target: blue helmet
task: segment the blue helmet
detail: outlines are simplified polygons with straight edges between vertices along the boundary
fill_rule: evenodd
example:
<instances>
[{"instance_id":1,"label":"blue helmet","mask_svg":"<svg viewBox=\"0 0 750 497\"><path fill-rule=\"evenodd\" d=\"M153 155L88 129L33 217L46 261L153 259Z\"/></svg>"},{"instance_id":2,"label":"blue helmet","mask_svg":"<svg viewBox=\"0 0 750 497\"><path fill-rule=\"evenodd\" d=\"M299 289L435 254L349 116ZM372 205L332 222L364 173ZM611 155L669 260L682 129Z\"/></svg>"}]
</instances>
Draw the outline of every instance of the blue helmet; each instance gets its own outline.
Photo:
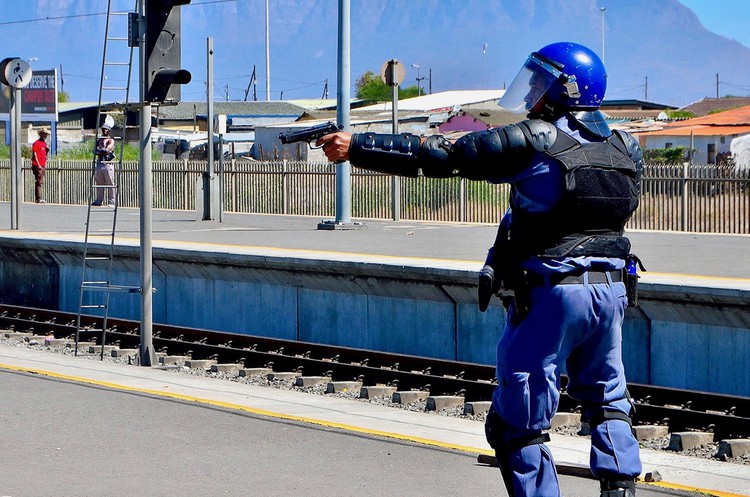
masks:
<instances>
[{"instance_id":1,"label":"blue helmet","mask_svg":"<svg viewBox=\"0 0 750 497\"><path fill-rule=\"evenodd\" d=\"M558 42L546 46L530 55L523 67L498 103L507 109L519 113L525 111L532 115L540 115L551 112L562 112L570 110L595 110L600 107L606 90L606 74L604 66L599 57L590 49L582 45L569 42Z\"/></svg>"}]
</instances>

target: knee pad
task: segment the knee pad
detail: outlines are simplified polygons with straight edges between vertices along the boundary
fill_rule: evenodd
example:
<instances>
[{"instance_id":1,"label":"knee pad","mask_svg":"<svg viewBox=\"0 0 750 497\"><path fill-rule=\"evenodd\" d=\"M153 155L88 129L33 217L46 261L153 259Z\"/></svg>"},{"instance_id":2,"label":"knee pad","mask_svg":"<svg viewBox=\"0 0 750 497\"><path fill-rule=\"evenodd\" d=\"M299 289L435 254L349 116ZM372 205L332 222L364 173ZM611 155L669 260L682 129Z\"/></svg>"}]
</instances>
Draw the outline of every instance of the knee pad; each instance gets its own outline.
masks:
<instances>
[{"instance_id":1,"label":"knee pad","mask_svg":"<svg viewBox=\"0 0 750 497\"><path fill-rule=\"evenodd\" d=\"M541 444L550 441L550 434L540 431L536 432L532 432L525 436L511 441L507 441L505 436L508 432L510 427L497 413L494 408L490 408L485 423L485 432L486 438L491 447L498 453L507 454L523 448L527 446Z\"/></svg>"},{"instance_id":2,"label":"knee pad","mask_svg":"<svg viewBox=\"0 0 750 497\"><path fill-rule=\"evenodd\" d=\"M516 493L513 484L512 468L509 461L511 453L531 445L542 444L550 440L549 434L540 431L510 442L506 440L506 435L511 427L499 416L492 406L487 415L485 426L485 433L487 441L494 450L507 492L510 497L515 497Z\"/></svg>"},{"instance_id":3,"label":"knee pad","mask_svg":"<svg viewBox=\"0 0 750 497\"><path fill-rule=\"evenodd\" d=\"M630 409L627 414L620 411L605 409L605 404L591 403L584 405L584 413L583 420L588 422L591 430L593 431L596 427L606 421L613 420L620 420L628 423L633 430L632 416L634 409L633 403L627 392L626 395L623 399L627 399L630 404Z\"/></svg>"}]
</instances>

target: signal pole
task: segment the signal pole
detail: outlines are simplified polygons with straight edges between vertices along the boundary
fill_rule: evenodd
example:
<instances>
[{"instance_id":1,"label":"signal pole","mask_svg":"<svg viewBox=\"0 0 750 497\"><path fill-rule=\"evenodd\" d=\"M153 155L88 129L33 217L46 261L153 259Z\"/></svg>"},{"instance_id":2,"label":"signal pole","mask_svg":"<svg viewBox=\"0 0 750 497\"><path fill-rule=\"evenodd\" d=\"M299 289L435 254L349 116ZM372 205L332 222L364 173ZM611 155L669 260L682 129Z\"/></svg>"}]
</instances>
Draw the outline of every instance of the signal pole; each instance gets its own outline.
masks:
<instances>
[{"instance_id":1,"label":"signal pole","mask_svg":"<svg viewBox=\"0 0 750 497\"><path fill-rule=\"evenodd\" d=\"M140 365L145 366L152 366L155 360L155 356L153 348L153 265L152 242L152 203L153 199L152 182L151 133L151 105L146 100L146 95L149 77L148 72L148 56L146 46L145 24L146 0L140 0L139 5L140 20L142 24L139 52L140 80L140 100L143 104L140 110L140 128L139 132L140 150L138 183L140 204L140 250L141 296L140 345L139 349Z\"/></svg>"}]
</instances>

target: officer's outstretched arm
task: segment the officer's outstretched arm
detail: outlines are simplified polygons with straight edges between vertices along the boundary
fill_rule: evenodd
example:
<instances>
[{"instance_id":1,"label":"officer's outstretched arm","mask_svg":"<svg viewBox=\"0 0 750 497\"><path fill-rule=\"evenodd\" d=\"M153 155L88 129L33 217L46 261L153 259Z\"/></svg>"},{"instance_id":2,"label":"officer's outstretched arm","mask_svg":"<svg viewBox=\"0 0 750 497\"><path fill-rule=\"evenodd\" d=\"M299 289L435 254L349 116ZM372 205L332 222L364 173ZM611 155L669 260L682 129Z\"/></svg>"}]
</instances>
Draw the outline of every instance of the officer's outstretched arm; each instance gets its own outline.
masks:
<instances>
[{"instance_id":1,"label":"officer's outstretched arm","mask_svg":"<svg viewBox=\"0 0 750 497\"><path fill-rule=\"evenodd\" d=\"M415 177L421 172L426 177L445 177L460 176L477 180L501 180L509 177L526 167L535 150L542 150L556 138L556 128L539 120L538 130L526 122L500 128L467 134L454 143L439 135L423 138L410 134L345 133L341 132L322 137L316 144L322 146L329 160L349 160L355 166L395 175Z\"/></svg>"}]
</instances>

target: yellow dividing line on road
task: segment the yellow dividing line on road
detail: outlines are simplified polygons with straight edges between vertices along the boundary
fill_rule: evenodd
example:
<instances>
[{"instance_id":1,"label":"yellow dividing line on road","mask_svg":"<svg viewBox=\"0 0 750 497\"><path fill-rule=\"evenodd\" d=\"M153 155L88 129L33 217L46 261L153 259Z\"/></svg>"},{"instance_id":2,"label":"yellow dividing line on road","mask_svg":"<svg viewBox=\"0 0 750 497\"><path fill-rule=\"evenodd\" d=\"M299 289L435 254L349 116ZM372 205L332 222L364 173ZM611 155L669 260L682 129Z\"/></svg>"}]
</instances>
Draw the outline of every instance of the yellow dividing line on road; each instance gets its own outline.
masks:
<instances>
[{"instance_id":1,"label":"yellow dividing line on road","mask_svg":"<svg viewBox=\"0 0 750 497\"><path fill-rule=\"evenodd\" d=\"M119 384L63 374L31 368L8 365L0 363L0 370L4 370L35 374L63 380L109 388L120 391L141 393L145 394L246 412L256 415L310 424L368 435L377 436L405 441L441 448L476 454L481 454L494 456L494 452L490 450L445 443L434 440L388 432L363 428L351 425L292 415L225 402L169 392L127 386ZM744 495L675 484L667 482L646 482L640 481L639 484L701 493L708 496L721 497L746 497Z\"/></svg>"}]
</instances>

